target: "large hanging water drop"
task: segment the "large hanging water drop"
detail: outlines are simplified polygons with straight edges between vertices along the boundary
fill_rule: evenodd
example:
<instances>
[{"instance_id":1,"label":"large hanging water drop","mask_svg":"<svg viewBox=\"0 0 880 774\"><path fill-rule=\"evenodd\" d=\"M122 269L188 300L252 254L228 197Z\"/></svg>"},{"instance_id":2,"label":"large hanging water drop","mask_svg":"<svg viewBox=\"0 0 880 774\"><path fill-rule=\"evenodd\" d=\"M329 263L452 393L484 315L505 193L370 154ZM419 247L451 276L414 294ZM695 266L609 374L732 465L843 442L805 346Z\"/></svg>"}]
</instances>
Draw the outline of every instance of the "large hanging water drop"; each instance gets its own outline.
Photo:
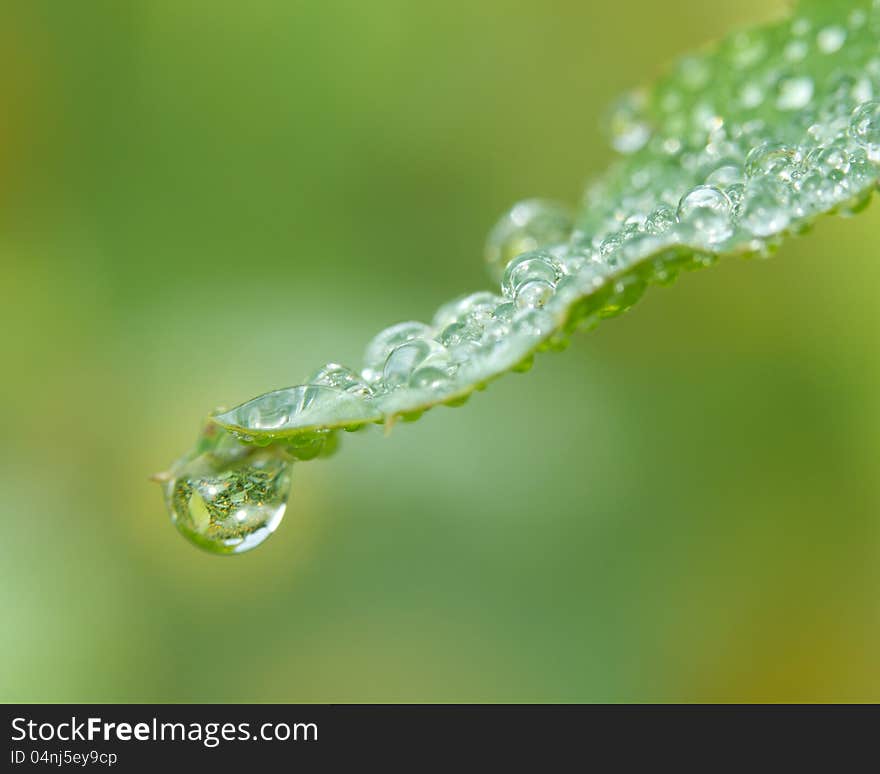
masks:
<instances>
[{"instance_id":1,"label":"large hanging water drop","mask_svg":"<svg viewBox=\"0 0 880 774\"><path fill-rule=\"evenodd\" d=\"M289 494L291 464L284 452L275 447L262 448L245 446L218 429L206 431L208 449L201 452L198 446L194 453L177 464L164 484L165 497L173 522L182 535L193 544L214 554L238 554L252 549L264 542L277 528L284 515Z\"/></svg>"}]
</instances>

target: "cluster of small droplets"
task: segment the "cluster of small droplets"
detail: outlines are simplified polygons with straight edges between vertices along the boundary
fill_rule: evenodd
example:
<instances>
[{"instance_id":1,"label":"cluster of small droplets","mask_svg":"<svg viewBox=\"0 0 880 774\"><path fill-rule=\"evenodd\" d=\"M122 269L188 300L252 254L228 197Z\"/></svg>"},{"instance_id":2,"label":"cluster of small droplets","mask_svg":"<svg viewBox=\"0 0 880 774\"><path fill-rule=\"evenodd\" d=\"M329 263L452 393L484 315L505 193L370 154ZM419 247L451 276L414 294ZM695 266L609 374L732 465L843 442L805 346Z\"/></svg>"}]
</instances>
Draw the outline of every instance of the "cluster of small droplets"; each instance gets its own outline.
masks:
<instances>
[{"instance_id":1,"label":"cluster of small droplets","mask_svg":"<svg viewBox=\"0 0 880 774\"><path fill-rule=\"evenodd\" d=\"M268 393L213 418L238 441L271 448L290 462L330 453L339 429L354 430L370 423L415 418L435 404L457 405L501 373L528 368L536 350L564 345L570 332L625 310L637 300L647 285L671 283L680 271L705 267L724 254L762 255L770 251L785 233L801 231L818 213L857 211L868 202L880 172L880 2L844 0L845 13L816 4L809 14L772 27L735 34L707 53L686 57L654 89L635 92L619 101L606 122L613 147L623 158L586 192L583 208L577 218L562 204L536 199L517 203L491 230L484 255L490 273L501 284L497 292L477 292L441 306L430 322L407 321L385 328L368 343L360 369L331 363L316 371L305 384ZM202 491L190 481L188 491Z\"/></svg>"},{"instance_id":2,"label":"cluster of small droplets","mask_svg":"<svg viewBox=\"0 0 880 774\"><path fill-rule=\"evenodd\" d=\"M354 427L398 416L413 418L431 404L457 402L499 374L528 363L535 350L559 342L569 330L628 308L648 284L670 282L680 270L709 265L719 254L767 252L784 233L797 230L819 212L859 209L876 186L880 154L880 49L880 12L866 3L856 6L843 22L821 23L819 13L770 28L734 34L713 52L685 58L656 88L623 97L607 120L613 146L625 157L587 193L585 207L576 219L563 204L533 198L515 205L490 232L485 257L490 273L500 279L500 292L478 292L442 306L430 322L405 321L383 330L368 343L360 370L331 363L314 374L306 385L272 392L217 416L219 423L248 440L272 442L309 431L308 455L338 427Z\"/></svg>"},{"instance_id":3,"label":"cluster of small droplets","mask_svg":"<svg viewBox=\"0 0 880 774\"><path fill-rule=\"evenodd\" d=\"M762 252L771 240L796 229L820 212L854 210L862 206L877 180L880 79L880 17L876 4L864 3L854 5L843 18L823 21L821 12L766 29L735 34L711 54L686 58L654 91L621 102L620 114L609 121L613 145L628 157L587 193L586 204L574 234L577 248L591 250L596 260L618 268L621 262L636 262L673 244L705 253Z\"/></svg>"}]
</instances>

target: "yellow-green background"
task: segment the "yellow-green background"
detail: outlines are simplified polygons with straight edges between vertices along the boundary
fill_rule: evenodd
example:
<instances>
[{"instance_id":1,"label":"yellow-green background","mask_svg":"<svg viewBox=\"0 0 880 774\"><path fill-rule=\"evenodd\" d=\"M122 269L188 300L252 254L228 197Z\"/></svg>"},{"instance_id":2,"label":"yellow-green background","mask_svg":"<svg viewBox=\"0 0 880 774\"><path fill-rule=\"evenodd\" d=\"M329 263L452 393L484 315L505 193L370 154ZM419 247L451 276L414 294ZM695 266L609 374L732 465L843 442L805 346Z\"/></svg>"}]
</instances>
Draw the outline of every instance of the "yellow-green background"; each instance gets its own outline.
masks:
<instances>
[{"instance_id":1,"label":"yellow-green background","mask_svg":"<svg viewBox=\"0 0 880 774\"><path fill-rule=\"evenodd\" d=\"M0 456L0 699L7 701L309 701L880 700L880 355L880 209L850 221L828 220L768 262L730 262L649 294L632 313L576 340L566 354L543 356L528 377L509 376L459 410L438 409L416 424L346 438L337 458L296 467L291 507L278 533L260 550L234 559L209 556L185 543L170 524L157 486L146 479L190 446L206 412L300 380L327 359L356 364L365 341L385 324L428 315L449 296L487 286L480 260L484 235L498 214L517 199L539 195L572 200L610 158L598 124L611 97L657 72L673 56L740 25L781 14L782 0L640 2L345 2L24 2L0 11L0 235L3 447Z\"/></svg>"}]
</instances>

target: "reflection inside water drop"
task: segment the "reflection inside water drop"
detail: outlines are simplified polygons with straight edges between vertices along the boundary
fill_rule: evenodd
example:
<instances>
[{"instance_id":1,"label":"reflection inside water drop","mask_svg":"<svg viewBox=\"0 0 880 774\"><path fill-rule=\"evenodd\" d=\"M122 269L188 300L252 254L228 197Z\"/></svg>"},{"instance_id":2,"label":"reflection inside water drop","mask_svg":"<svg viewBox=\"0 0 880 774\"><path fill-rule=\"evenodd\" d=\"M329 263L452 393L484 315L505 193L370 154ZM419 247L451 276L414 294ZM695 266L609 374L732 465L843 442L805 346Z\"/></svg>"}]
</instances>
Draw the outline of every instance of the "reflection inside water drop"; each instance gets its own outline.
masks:
<instances>
[{"instance_id":1,"label":"reflection inside water drop","mask_svg":"<svg viewBox=\"0 0 880 774\"><path fill-rule=\"evenodd\" d=\"M250 447L224 440L222 446L181 461L165 485L165 495L172 521L184 537L194 544L212 553L223 554L243 553L263 543L275 530L282 520L289 495L291 464L281 451L273 447L263 448Z\"/></svg>"}]
</instances>

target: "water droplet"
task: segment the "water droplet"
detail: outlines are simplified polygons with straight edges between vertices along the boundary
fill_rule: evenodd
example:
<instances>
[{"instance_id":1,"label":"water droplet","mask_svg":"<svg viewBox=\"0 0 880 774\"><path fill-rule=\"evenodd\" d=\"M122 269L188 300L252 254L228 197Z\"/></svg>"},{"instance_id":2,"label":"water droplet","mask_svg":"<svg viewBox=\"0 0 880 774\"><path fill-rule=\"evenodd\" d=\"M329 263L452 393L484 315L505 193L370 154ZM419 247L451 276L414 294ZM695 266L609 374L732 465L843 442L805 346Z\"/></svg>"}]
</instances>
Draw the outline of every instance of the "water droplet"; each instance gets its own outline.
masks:
<instances>
[{"instance_id":1,"label":"water droplet","mask_svg":"<svg viewBox=\"0 0 880 774\"><path fill-rule=\"evenodd\" d=\"M843 27L837 26L830 26L820 30L817 36L817 44L820 51L825 54L831 54L840 50L846 41L847 32Z\"/></svg>"},{"instance_id":2,"label":"water droplet","mask_svg":"<svg viewBox=\"0 0 880 774\"><path fill-rule=\"evenodd\" d=\"M438 338L439 342L445 347L451 349L459 347L463 345L476 345L480 340L482 336L482 327L469 320L452 322L444 328Z\"/></svg>"},{"instance_id":3,"label":"water droplet","mask_svg":"<svg viewBox=\"0 0 880 774\"><path fill-rule=\"evenodd\" d=\"M669 231L676 222L676 217L675 213L671 207L664 205L660 205L651 212L646 221L645 228L647 233L655 235L662 235Z\"/></svg>"},{"instance_id":4,"label":"water droplet","mask_svg":"<svg viewBox=\"0 0 880 774\"><path fill-rule=\"evenodd\" d=\"M847 145L838 141L828 146L816 148L808 154L805 160L807 165L816 167L819 171L824 172L832 170L848 171L850 164L850 160Z\"/></svg>"},{"instance_id":5,"label":"water droplet","mask_svg":"<svg viewBox=\"0 0 880 774\"><path fill-rule=\"evenodd\" d=\"M851 96L859 103L872 101L874 96L874 87L869 77L863 76L858 78L851 92Z\"/></svg>"},{"instance_id":6,"label":"water droplet","mask_svg":"<svg viewBox=\"0 0 880 774\"><path fill-rule=\"evenodd\" d=\"M849 132L852 138L865 149L870 160L876 163L880 161L880 102L867 102L856 108L851 117Z\"/></svg>"},{"instance_id":7,"label":"water droplet","mask_svg":"<svg viewBox=\"0 0 880 774\"><path fill-rule=\"evenodd\" d=\"M313 385L331 387L365 397L372 395L372 390L360 376L350 369L342 365L330 362L317 371L308 379L308 383Z\"/></svg>"},{"instance_id":8,"label":"water droplet","mask_svg":"<svg viewBox=\"0 0 880 774\"><path fill-rule=\"evenodd\" d=\"M799 37L806 35L812 29L812 25L809 19L803 17L801 18L794 19L791 25L792 34Z\"/></svg>"},{"instance_id":9,"label":"water droplet","mask_svg":"<svg viewBox=\"0 0 880 774\"><path fill-rule=\"evenodd\" d=\"M647 220L646 216L640 213L635 213L628 216L624 221L622 231L628 235L632 236L643 231Z\"/></svg>"},{"instance_id":10,"label":"water droplet","mask_svg":"<svg viewBox=\"0 0 880 774\"><path fill-rule=\"evenodd\" d=\"M736 69L745 69L753 67L761 61L767 55L767 42L755 32L743 31L732 36L727 42L727 54L730 62Z\"/></svg>"},{"instance_id":11,"label":"water droplet","mask_svg":"<svg viewBox=\"0 0 880 774\"><path fill-rule=\"evenodd\" d=\"M692 116L693 124L702 131L712 134L723 127L723 119L713 105L703 101L699 103L694 107Z\"/></svg>"},{"instance_id":12,"label":"water droplet","mask_svg":"<svg viewBox=\"0 0 880 774\"><path fill-rule=\"evenodd\" d=\"M862 9L854 9L849 16L848 21L849 26L853 29L859 29L864 26L867 20L867 13Z\"/></svg>"},{"instance_id":13,"label":"water droplet","mask_svg":"<svg viewBox=\"0 0 880 774\"><path fill-rule=\"evenodd\" d=\"M499 220L490 232L485 249L485 260L491 276L496 282L500 280L508 263L517 256L523 253L551 245L565 242L569 239L573 226L572 214L567 206L551 201L539 199L532 199L518 203Z\"/></svg>"},{"instance_id":14,"label":"water droplet","mask_svg":"<svg viewBox=\"0 0 880 774\"><path fill-rule=\"evenodd\" d=\"M739 212L740 205L744 197L745 191L745 185L741 183L735 183L724 188L726 194L731 202L734 214Z\"/></svg>"},{"instance_id":15,"label":"water droplet","mask_svg":"<svg viewBox=\"0 0 880 774\"><path fill-rule=\"evenodd\" d=\"M731 202L723 191L712 185L703 185L693 189L682 197L677 212L678 220L693 226L696 236L710 244L715 244L728 238L734 232L731 220Z\"/></svg>"},{"instance_id":16,"label":"water droplet","mask_svg":"<svg viewBox=\"0 0 880 774\"><path fill-rule=\"evenodd\" d=\"M441 306L435 314L432 322L435 329L442 330L451 324L457 322L464 322L470 319L478 320L490 317L497 305L504 302L504 298L488 291L479 291L469 295L458 298Z\"/></svg>"},{"instance_id":17,"label":"water droplet","mask_svg":"<svg viewBox=\"0 0 880 774\"><path fill-rule=\"evenodd\" d=\"M632 154L644 147L652 135L652 130L645 116L645 95L640 92L634 92L623 97L614 105L608 120L608 128L613 148L622 154Z\"/></svg>"},{"instance_id":18,"label":"water droplet","mask_svg":"<svg viewBox=\"0 0 880 774\"><path fill-rule=\"evenodd\" d=\"M573 275L579 273L585 266L593 261L594 255L591 247L575 246L568 250L558 261L560 267L564 275Z\"/></svg>"},{"instance_id":19,"label":"water droplet","mask_svg":"<svg viewBox=\"0 0 880 774\"><path fill-rule=\"evenodd\" d=\"M687 89L694 91L698 91L704 88L708 83L711 76L711 71L705 59L697 56L687 56L680 60L678 66L678 74L681 81Z\"/></svg>"},{"instance_id":20,"label":"water droplet","mask_svg":"<svg viewBox=\"0 0 880 774\"><path fill-rule=\"evenodd\" d=\"M789 225L790 219L784 192L780 183L771 179L754 179L748 184L738 210L739 223L752 235L763 238L779 233Z\"/></svg>"},{"instance_id":21,"label":"water droplet","mask_svg":"<svg viewBox=\"0 0 880 774\"><path fill-rule=\"evenodd\" d=\"M497 307L493 315L495 321L506 324L511 322L516 312L516 308L514 302L508 301Z\"/></svg>"},{"instance_id":22,"label":"water droplet","mask_svg":"<svg viewBox=\"0 0 880 774\"><path fill-rule=\"evenodd\" d=\"M840 180L828 172L819 168L812 168L799 180L800 209L803 214L809 214L822 208L838 198L838 189Z\"/></svg>"},{"instance_id":23,"label":"water droplet","mask_svg":"<svg viewBox=\"0 0 880 774\"><path fill-rule=\"evenodd\" d=\"M502 289L506 297L513 298L516 294L519 287L533 280L541 280L553 286L561 276L561 270L557 263L549 253L542 251L532 251L519 256L508 264L502 280Z\"/></svg>"},{"instance_id":24,"label":"water droplet","mask_svg":"<svg viewBox=\"0 0 880 774\"><path fill-rule=\"evenodd\" d=\"M610 234L602 240L599 251L601 256L606 264L613 267L616 265L613 259L614 255L618 252L626 240L627 236L624 232L618 231Z\"/></svg>"},{"instance_id":25,"label":"water droplet","mask_svg":"<svg viewBox=\"0 0 880 774\"><path fill-rule=\"evenodd\" d=\"M421 338L431 338L433 329L423 323L414 321L407 321L388 327L375 336L367 346L364 357L365 369L364 375L371 382L378 378L391 351L402 344L412 339Z\"/></svg>"},{"instance_id":26,"label":"water droplet","mask_svg":"<svg viewBox=\"0 0 880 774\"><path fill-rule=\"evenodd\" d=\"M814 92L814 82L810 77L804 76L782 79L778 86L776 105L778 109L787 111L800 110L809 104Z\"/></svg>"},{"instance_id":27,"label":"water droplet","mask_svg":"<svg viewBox=\"0 0 880 774\"><path fill-rule=\"evenodd\" d=\"M749 82L744 85L740 92L740 101L743 106L750 109L758 107L764 101L765 93L761 85L753 82Z\"/></svg>"},{"instance_id":28,"label":"water droplet","mask_svg":"<svg viewBox=\"0 0 880 774\"><path fill-rule=\"evenodd\" d=\"M545 280L539 279L532 279L516 287L515 304L520 309L529 309L542 308L550 299L553 295L554 291L554 284Z\"/></svg>"},{"instance_id":29,"label":"water droplet","mask_svg":"<svg viewBox=\"0 0 880 774\"><path fill-rule=\"evenodd\" d=\"M487 291L480 291L467 296L459 302L457 309L459 319L465 319L472 323L482 324L491 318L498 305L506 302L506 298Z\"/></svg>"},{"instance_id":30,"label":"water droplet","mask_svg":"<svg viewBox=\"0 0 880 774\"><path fill-rule=\"evenodd\" d=\"M172 521L184 537L194 544L212 553L223 554L243 553L263 543L275 530L283 518L289 494L291 465L278 449L271 447L266 449L244 449L241 453L223 454L205 453L185 462L165 485L165 494Z\"/></svg>"},{"instance_id":31,"label":"water droplet","mask_svg":"<svg viewBox=\"0 0 880 774\"><path fill-rule=\"evenodd\" d=\"M878 172L875 166L870 162L867 152L863 149L859 148L852 151L849 156L849 168L846 175L847 185L850 190L854 192L877 185L878 181ZM866 205L869 199L865 200Z\"/></svg>"},{"instance_id":32,"label":"water droplet","mask_svg":"<svg viewBox=\"0 0 880 774\"><path fill-rule=\"evenodd\" d=\"M448 359L448 354L445 347L436 341L429 339L413 339L397 347L389 354L383 369L383 381L386 387L394 389L408 385L412 376L419 368L430 365L435 366L446 363Z\"/></svg>"},{"instance_id":33,"label":"water droplet","mask_svg":"<svg viewBox=\"0 0 880 774\"><path fill-rule=\"evenodd\" d=\"M418 368L414 371L410 380L411 386L417 389L433 390L437 390L447 385L450 381L451 377L449 371L443 368L428 365Z\"/></svg>"},{"instance_id":34,"label":"water droplet","mask_svg":"<svg viewBox=\"0 0 880 774\"><path fill-rule=\"evenodd\" d=\"M337 433L317 430L294 436L281 443L284 449L289 455L297 460L305 461L314 459L320 456L328 456L334 452L338 445Z\"/></svg>"},{"instance_id":35,"label":"water droplet","mask_svg":"<svg viewBox=\"0 0 880 774\"><path fill-rule=\"evenodd\" d=\"M336 425L340 416L353 420L368 421L373 418L375 411L370 400L357 394L326 386L306 384L282 389L263 394L232 409L216 414L213 419L228 430L255 438L270 439L287 436L306 428Z\"/></svg>"},{"instance_id":36,"label":"water droplet","mask_svg":"<svg viewBox=\"0 0 880 774\"><path fill-rule=\"evenodd\" d=\"M806 42L802 40L793 40L784 48L784 55L785 59L792 63L798 63L804 60L808 54L809 48Z\"/></svg>"},{"instance_id":37,"label":"water droplet","mask_svg":"<svg viewBox=\"0 0 880 774\"><path fill-rule=\"evenodd\" d=\"M540 339L550 334L555 326L552 316L545 310L537 308L527 308L516 313L511 325L512 335L529 339Z\"/></svg>"},{"instance_id":38,"label":"water droplet","mask_svg":"<svg viewBox=\"0 0 880 774\"><path fill-rule=\"evenodd\" d=\"M735 163L725 163L712 171L706 179L706 183L723 189L729 186L743 181L745 174L741 166Z\"/></svg>"},{"instance_id":39,"label":"water droplet","mask_svg":"<svg viewBox=\"0 0 880 774\"><path fill-rule=\"evenodd\" d=\"M746 174L750 177L755 177L772 174L784 177L790 176L792 170L798 165L799 155L796 149L783 144L769 142L765 142L751 149L746 158L745 167Z\"/></svg>"}]
</instances>

